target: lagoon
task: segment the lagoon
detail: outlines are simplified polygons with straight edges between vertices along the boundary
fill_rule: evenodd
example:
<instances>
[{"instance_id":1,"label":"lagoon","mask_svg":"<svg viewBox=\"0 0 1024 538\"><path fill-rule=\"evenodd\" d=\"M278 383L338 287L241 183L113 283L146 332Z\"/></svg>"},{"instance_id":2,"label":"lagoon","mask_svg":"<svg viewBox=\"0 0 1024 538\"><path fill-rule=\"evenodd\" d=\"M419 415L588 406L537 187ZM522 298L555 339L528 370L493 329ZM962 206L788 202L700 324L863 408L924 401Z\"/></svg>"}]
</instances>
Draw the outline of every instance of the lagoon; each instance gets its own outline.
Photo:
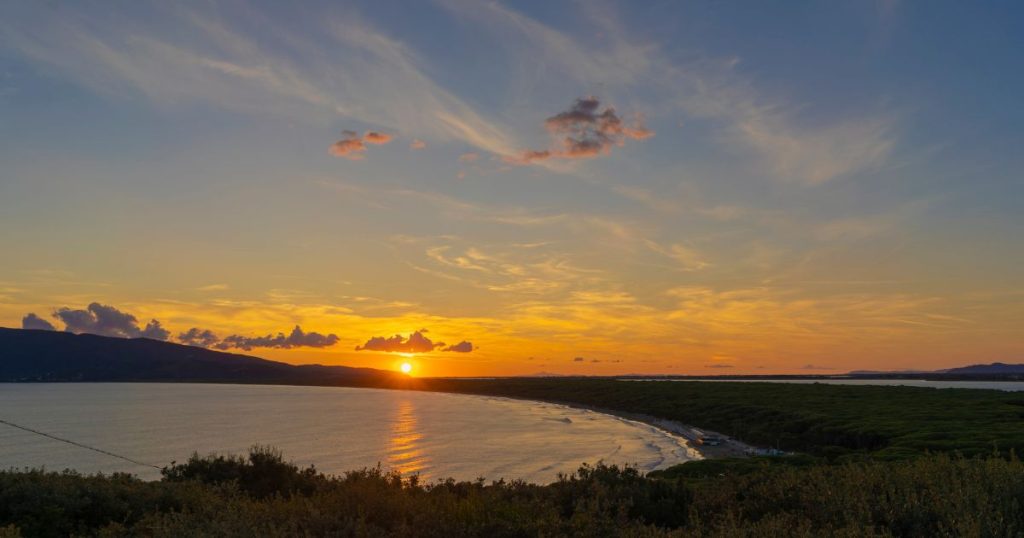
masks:
<instances>
[{"instance_id":1,"label":"lagoon","mask_svg":"<svg viewBox=\"0 0 1024 538\"><path fill-rule=\"evenodd\" d=\"M286 459L332 474L378 465L426 480L451 477L462 480L507 478L545 484L585 463L633 464L644 471L660 469L700 457L683 439L649 425L595 412L547 403L468 395L372 389L254 385L132 383L54 383L50 384L0 384L0 419L158 467L186 459L192 452L245 454L253 444L270 445L283 450ZM0 424L0 468L44 467L49 470L73 469L85 473L130 472L148 480L160 478L157 469Z\"/></svg>"}]
</instances>

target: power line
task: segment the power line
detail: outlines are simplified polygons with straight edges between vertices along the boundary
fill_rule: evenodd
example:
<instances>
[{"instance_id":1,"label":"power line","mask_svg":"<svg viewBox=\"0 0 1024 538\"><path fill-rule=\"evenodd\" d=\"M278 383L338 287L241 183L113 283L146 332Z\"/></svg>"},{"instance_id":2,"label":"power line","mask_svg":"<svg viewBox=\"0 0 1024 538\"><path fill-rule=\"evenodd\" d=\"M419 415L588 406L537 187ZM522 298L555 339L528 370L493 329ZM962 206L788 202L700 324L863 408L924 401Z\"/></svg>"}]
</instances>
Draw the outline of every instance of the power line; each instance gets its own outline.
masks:
<instances>
[{"instance_id":1,"label":"power line","mask_svg":"<svg viewBox=\"0 0 1024 538\"><path fill-rule=\"evenodd\" d=\"M133 464L153 468L160 471L161 467L154 465L137 461L128 457L117 454L98 448L71 440L53 435L7 421L0 418L0 423L18 429L45 437L61 442L89 450L106 455L129 462Z\"/></svg>"}]
</instances>

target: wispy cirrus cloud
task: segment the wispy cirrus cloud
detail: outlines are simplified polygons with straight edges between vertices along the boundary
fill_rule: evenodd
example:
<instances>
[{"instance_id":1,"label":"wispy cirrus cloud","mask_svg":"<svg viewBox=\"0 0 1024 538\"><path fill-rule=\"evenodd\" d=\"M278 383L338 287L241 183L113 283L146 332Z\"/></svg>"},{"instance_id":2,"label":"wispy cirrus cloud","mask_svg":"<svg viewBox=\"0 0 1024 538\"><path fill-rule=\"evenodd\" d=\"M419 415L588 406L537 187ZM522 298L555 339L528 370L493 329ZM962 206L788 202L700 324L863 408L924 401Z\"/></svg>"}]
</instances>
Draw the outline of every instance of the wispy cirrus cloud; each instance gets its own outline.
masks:
<instances>
[{"instance_id":1,"label":"wispy cirrus cloud","mask_svg":"<svg viewBox=\"0 0 1024 538\"><path fill-rule=\"evenodd\" d=\"M602 154L614 147L596 137L565 136L555 147L521 151L520 137L499 108L471 104L431 74L431 58L351 12L290 13L284 20L273 20L274 48L266 45L260 30L271 22L255 9L224 16L213 10L167 4L107 17L82 9L45 10L21 6L7 10L0 24L0 37L7 47L83 85L111 94L140 93L162 103L199 102L259 114L269 113L320 125L334 118L347 118L412 136L460 142L520 163L542 163L556 171L552 158L584 158ZM896 117L883 111L859 111L846 116L832 116L823 111L805 119L805 105L759 91L756 79L741 72L741 62L731 56L678 60L639 33L624 27L610 7L597 5L582 11L581 20L595 29L600 39L561 31L499 3L445 0L438 3L458 19L488 28L493 38L516 46L504 48L510 55L509 84L537 85L539 77L556 73L585 90L599 89L613 97L643 93L645 108L680 111L687 116L712 120L727 143L752 150L776 177L810 186L882 165L896 145ZM649 131L627 127L622 136L642 139Z\"/></svg>"},{"instance_id":2,"label":"wispy cirrus cloud","mask_svg":"<svg viewBox=\"0 0 1024 538\"><path fill-rule=\"evenodd\" d=\"M843 239L854 240L864 239L882 235L900 227L904 223L920 216L930 205L931 201L927 199L920 199L903 204L890 210L868 214L836 218L825 221L814 228L814 238L823 241L834 241Z\"/></svg>"},{"instance_id":3,"label":"wispy cirrus cloud","mask_svg":"<svg viewBox=\"0 0 1024 538\"><path fill-rule=\"evenodd\" d=\"M345 13L317 12L316 16L292 11L288 20L273 20L273 47L268 46L264 28L272 23L256 10L233 11L229 18L213 10L169 5L158 5L109 17L82 9L48 10L24 6L7 10L0 24L0 39L7 47L84 86L113 95L140 93L160 103L198 102L256 114L271 114L318 125L335 118L347 118L422 138L463 142L488 152L507 155L516 146L507 128L468 104L423 72L427 61L402 42L385 34L350 10ZM363 142L384 143L390 135L378 132ZM318 53L330 47L331 54Z\"/></svg>"},{"instance_id":4,"label":"wispy cirrus cloud","mask_svg":"<svg viewBox=\"0 0 1024 538\"><path fill-rule=\"evenodd\" d=\"M883 165L896 146L896 116L883 110L860 110L850 115L833 115L821 110L812 119L805 118L806 103L792 102L760 92L756 79L742 73L740 60L734 56L690 55L689 60L676 60L654 43L625 27L610 5L588 6L581 16L597 28L601 39L586 39L563 32L501 4L453 0L445 0L440 3L455 16L473 24L484 24L504 40L518 42L519 61L531 69L518 74L517 79L537 83L537 78L557 73L585 88L603 87L610 95L645 93L648 106L664 110L674 109L689 117L711 120L723 143L752 151L759 167L766 166L777 179L812 186ZM519 163L542 162L557 156L558 149L534 149L509 156ZM583 144L575 147L581 155L589 155L601 145Z\"/></svg>"},{"instance_id":5,"label":"wispy cirrus cloud","mask_svg":"<svg viewBox=\"0 0 1024 538\"><path fill-rule=\"evenodd\" d=\"M669 258L678 263L680 268L689 271L694 271L704 269L711 265L702 254L692 247L678 243L665 246L646 238L643 243L651 250Z\"/></svg>"},{"instance_id":6,"label":"wispy cirrus cloud","mask_svg":"<svg viewBox=\"0 0 1024 538\"><path fill-rule=\"evenodd\" d=\"M593 233L606 243L613 241L630 241L642 237L633 222L613 217L590 213L544 212L528 207L489 204L470 201L446 194L399 187L373 186L335 180L321 180L316 183L323 188L349 195L356 195L375 207L389 207L401 198L411 204L428 204L435 207L445 215L453 218L483 222L490 222L525 228L558 227L574 232Z\"/></svg>"},{"instance_id":7,"label":"wispy cirrus cloud","mask_svg":"<svg viewBox=\"0 0 1024 538\"><path fill-rule=\"evenodd\" d=\"M454 241L446 241L445 244L426 245L424 255L426 260L410 265L419 271L488 291L530 296L549 296L554 293L563 292L581 286L593 285L601 276L601 271L580 267L574 264L569 256L543 251L526 251L516 248L488 251L480 247L469 246L460 248L453 245Z\"/></svg>"}]
</instances>

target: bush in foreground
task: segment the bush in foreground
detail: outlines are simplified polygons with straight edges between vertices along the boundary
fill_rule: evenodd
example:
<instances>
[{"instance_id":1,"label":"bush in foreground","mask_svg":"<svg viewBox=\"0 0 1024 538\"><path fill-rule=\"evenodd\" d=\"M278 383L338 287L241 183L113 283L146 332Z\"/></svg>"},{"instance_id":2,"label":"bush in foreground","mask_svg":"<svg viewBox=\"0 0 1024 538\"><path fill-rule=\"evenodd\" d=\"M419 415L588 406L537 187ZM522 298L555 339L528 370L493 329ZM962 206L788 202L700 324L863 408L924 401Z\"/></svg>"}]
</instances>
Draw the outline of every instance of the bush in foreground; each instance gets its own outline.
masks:
<instances>
[{"instance_id":1,"label":"bush in foreground","mask_svg":"<svg viewBox=\"0 0 1024 538\"><path fill-rule=\"evenodd\" d=\"M1024 533L1024 466L1015 458L967 459L945 455L930 456L907 462L863 462L834 465L810 462L715 468L716 474L698 470L644 477L634 469L603 465L586 466L546 487L517 481L475 482L440 481L426 485L380 469L363 469L332 478L285 462L278 452L257 448L246 458L195 455L188 462L167 468L160 482L145 482L125 475L83 476L74 473L0 472L0 536L56 536L79 535L120 536L323 536L652 536L1014 536Z\"/></svg>"}]
</instances>

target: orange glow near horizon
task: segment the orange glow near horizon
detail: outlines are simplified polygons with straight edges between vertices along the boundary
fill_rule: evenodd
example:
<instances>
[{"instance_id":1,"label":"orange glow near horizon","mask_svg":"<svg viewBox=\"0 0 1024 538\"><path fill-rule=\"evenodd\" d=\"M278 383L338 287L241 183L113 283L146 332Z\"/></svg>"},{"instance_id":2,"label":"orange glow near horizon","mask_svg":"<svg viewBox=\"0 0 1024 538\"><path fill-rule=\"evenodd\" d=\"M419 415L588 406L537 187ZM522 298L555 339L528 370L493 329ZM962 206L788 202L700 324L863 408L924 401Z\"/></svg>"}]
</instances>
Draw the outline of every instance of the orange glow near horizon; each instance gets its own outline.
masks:
<instances>
[{"instance_id":1,"label":"orange glow near horizon","mask_svg":"<svg viewBox=\"0 0 1024 538\"><path fill-rule=\"evenodd\" d=\"M0 327L153 339L288 363L366 368L424 379L438 377L730 375L835 375L858 371L938 370L975 364L1024 363L1024 168L1012 142L1022 139L1017 93L1021 81L1014 63L1024 39L988 40L1009 18L1003 10L972 9L969 38L948 41L944 26L911 24L935 11L925 2L854 2L856 9L757 12L700 17L639 2L611 2L592 17L573 17L574 10L506 0L463 9L457 2L425 2L417 9L430 24L408 25L384 2L363 2L355 21L340 7L286 11L198 2L184 10L149 5L95 11L88 3L0 2L0 231ZM469 69L463 56L423 45L438 34L486 63ZM785 56L759 48L761 27L774 29ZM909 44L941 41L949 48L893 55ZM805 23L843 30L815 33L811 47L801 31ZM261 20L272 20L275 39L265 39Z\"/></svg>"}]
</instances>

